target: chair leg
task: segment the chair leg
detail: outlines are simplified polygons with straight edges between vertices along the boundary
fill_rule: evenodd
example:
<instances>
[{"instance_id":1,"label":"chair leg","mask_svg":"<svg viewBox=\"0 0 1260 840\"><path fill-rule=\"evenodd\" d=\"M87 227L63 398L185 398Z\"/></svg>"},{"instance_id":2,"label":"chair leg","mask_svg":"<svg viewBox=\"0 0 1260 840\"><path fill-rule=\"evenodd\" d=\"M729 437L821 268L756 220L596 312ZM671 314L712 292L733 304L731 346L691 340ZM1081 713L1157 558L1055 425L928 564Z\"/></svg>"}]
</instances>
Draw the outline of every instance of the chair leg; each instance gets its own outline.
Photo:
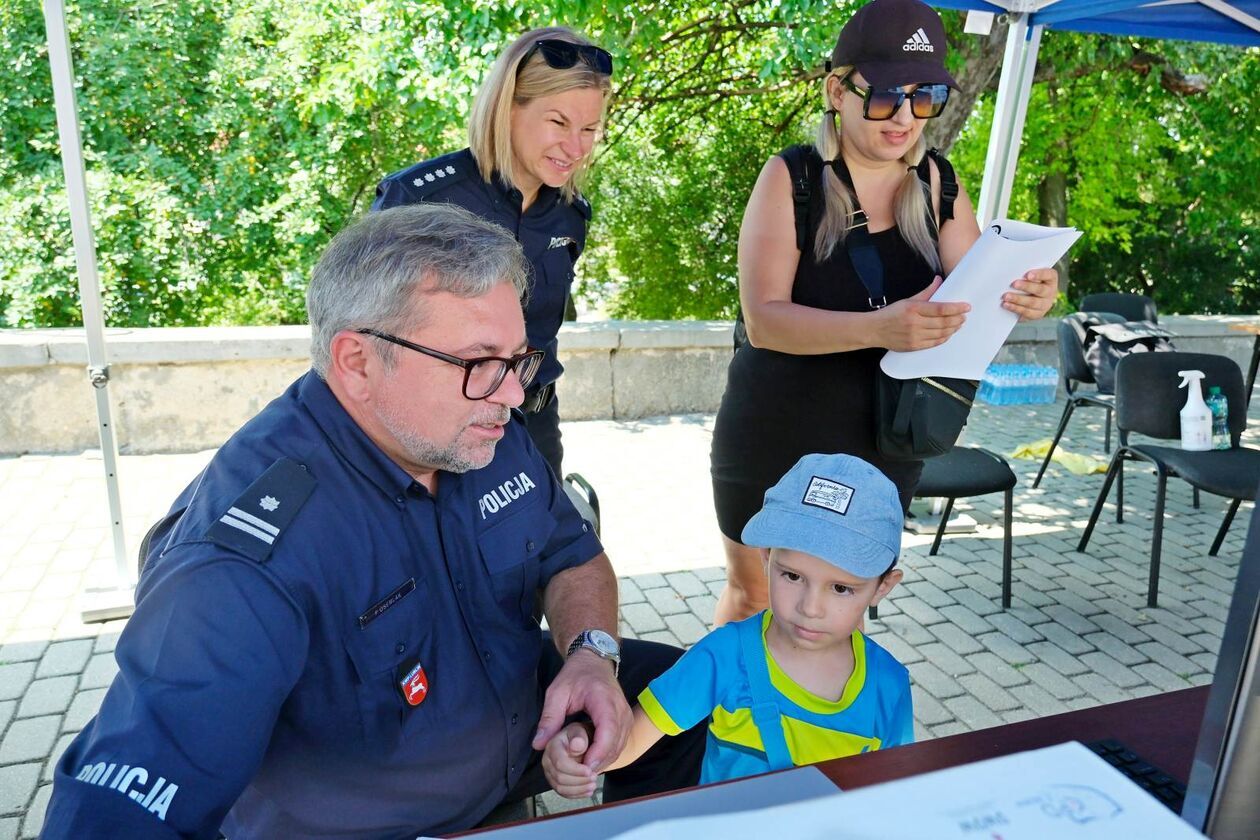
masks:
<instances>
[{"instance_id":1,"label":"chair leg","mask_svg":"<svg viewBox=\"0 0 1260 840\"><path fill-rule=\"evenodd\" d=\"M1032 485L1033 490L1037 488L1064 432L1076 405L1074 401L1070 396L1065 405L1058 428L1051 445L1041 465L1037 475Z\"/></svg>"},{"instance_id":2,"label":"chair leg","mask_svg":"<svg viewBox=\"0 0 1260 840\"><path fill-rule=\"evenodd\" d=\"M954 499L949 498L941 515L941 519L932 545L929 554L933 556L937 554L942 538L947 526L952 510Z\"/></svg>"},{"instance_id":3,"label":"chair leg","mask_svg":"<svg viewBox=\"0 0 1260 840\"><path fill-rule=\"evenodd\" d=\"M1231 525L1236 512L1242 500L1240 499L1234 499L1231 503L1227 511L1223 521L1209 552L1209 556L1216 556Z\"/></svg>"},{"instance_id":4,"label":"chair leg","mask_svg":"<svg viewBox=\"0 0 1260 840\"><path fill-rule=\"evenodd\" d=\"M1122 460L1123 450L1121 449L1113 456L1111 464L1105 477L1104 484L1100 491L1087 525L1076 550L1081 553L1085 551L1116 475L1117 469Z\"/></svg>"},{"instance_id":5,"label":"chair leg","mask_svg":"<svg viewBox=\"0 0 1260 840\"><path fill-rule=\"evenodd\" d=\"M1003 565L1002 602L1002 609L1009 609L1011 605L1012 573L1012 534L1013 488L1005 490L1004 507Z\"/></svg>"},{"instance_id":6,"label":"chair leg","mask_svg":"<svg viewBox=\"0 0 1260 840\"><path fill-rule=\"evenodd\" d=\"M1124 459L1122 458L1118 462L1117 484L1116 523L1123 523L1124 493Z\"/></svg>"},{"instance_id":7,"label":"chair leg","mask_svg":"<svg viewBox=\"0 0 1260 840\"><path fill-rule=\"evenodd\" d=\"M1153 608L1157 606L1158 585L1161 556L1164 511L1167 477L1165 472L1162 468L1157 470L1157 490L1152 539L1151 562L1148 589L1147 606Z\"/></svg>"},{"instance_id":8,"label":"chair leg","mask_svg":"<svg viewBox=\"0 0 1260 840\"><path fill-rule=\"evenodd\" d=\"M1105 439L1104 450L1105 454L1110 454L1111 433L1113 409L1108 407L1104 410L1106 411L1105 422Z\"/></svg>"},{"instance_id":9,"label":"chair leg","mask_svg":"<svg viewBox=\"0 0 1260 840\"><path fill-rule=\"evenodd\" d=\"M1193 506L1196 510L1200 508L1200 491L1198 487L1193 487Z\"/></svg>"}]
</instances>

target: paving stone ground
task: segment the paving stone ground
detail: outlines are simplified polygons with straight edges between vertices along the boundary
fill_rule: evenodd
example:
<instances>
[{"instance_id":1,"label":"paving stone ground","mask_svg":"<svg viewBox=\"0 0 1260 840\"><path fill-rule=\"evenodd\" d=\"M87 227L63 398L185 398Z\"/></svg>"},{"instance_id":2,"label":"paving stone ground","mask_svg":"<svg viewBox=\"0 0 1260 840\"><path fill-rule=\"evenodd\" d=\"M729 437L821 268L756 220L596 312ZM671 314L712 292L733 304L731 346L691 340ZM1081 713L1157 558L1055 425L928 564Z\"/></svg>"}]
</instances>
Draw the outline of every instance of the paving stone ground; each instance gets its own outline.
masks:
<instances>
[{"instance_id":1,"label":"paving stone ground","mask_svg":"<svg viewBox=\"0 0 1260 840\"><path fill-rule=\"evenodd\" d=\"M1225 508L1224 500L1205 495L1195 510L1188 486L1174 481L1168 494L1159 608L1144 606L1155 480L1135 464L1127 470L1125 522L1117 525L1110 504L1085 555L1074 551L1103 476L1074 476L1053 464L1039 490L1029 488L1038 462L1009 459L1019 477L1014 512L1014 599L1011 610L1000 610L1001 494L959 501L955 508L978 521L976 532L947 536L938 556L928 556L929 536L905 535L904 580L866 630L909 667L914 685L917 737L924 739L1210 682L1252 505L1244 504L1218 558L1206 555ZM81 591L112 582L113 562L100 457L88 453L0 458L0 644L0 839L37 836L47 803L53 762L96 710L116 669L112 654L123 621L85 626L79 619ZM707 630L725 577L707 472L713 416L694 415L623 421L565 423L566 469L582 473L600 493L603 539L620 577L623 634L689 646ZM129 551L212 453L122 457L120 477ZM964 440L1002 454L1054 432L1062 403L1045 406L976 407ZM1101 454L1101 411L1078 411L1062 444L1071 452ZM1260 401L1256 402L1245 444L1260 446ZM574 805L551 795L540 798L540 813Z\"/></svg>"}]
</instances>

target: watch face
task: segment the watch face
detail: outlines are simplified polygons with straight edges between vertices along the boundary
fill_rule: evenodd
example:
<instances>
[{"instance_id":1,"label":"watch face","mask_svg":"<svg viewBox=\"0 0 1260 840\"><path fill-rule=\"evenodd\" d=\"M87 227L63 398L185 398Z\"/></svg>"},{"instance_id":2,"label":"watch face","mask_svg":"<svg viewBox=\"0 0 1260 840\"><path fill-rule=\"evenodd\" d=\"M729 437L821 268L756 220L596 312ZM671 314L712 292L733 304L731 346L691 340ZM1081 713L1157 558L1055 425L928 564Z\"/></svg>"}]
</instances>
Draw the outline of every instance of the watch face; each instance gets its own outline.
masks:
<instances>
[{"instance_id":1,"label":"watch face","mask_svg":"<svg viewBox=\"0 0 1260 840\"><path fill-rule=\"evenodd\" d=\"M613 637L604 631L598 630L593 630L589 632L588 638L599 651L609 656L619 656L619 646Z\"/></svg>"}]
</instances>

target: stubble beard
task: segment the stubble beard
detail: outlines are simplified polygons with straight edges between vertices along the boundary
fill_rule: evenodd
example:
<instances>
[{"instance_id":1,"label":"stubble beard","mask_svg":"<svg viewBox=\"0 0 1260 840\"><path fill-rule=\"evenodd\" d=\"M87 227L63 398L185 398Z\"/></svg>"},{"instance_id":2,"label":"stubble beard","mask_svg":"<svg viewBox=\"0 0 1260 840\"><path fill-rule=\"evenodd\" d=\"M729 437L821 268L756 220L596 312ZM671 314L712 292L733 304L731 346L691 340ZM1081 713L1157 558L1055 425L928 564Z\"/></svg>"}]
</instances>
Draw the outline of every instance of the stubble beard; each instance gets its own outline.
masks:
<instances>
[{"instance_id":1,"label":"stubble beard","mask_svg":"<svg viewBox=\"0 0 1260 840\"><path fill-rule=\"evenodd\" d=\"M506 408L490 416L472 419L448 445L440 446L421 434L397 416L392 407L383 407L379 414L381 422L402 448L413 464L453 473L464 473L485 467L492 461L497 440L475 445L460 445L463 432L470 426L482 423L499 422L506 423L510 418L510 410Z\"/></svg>"}]
</instances>

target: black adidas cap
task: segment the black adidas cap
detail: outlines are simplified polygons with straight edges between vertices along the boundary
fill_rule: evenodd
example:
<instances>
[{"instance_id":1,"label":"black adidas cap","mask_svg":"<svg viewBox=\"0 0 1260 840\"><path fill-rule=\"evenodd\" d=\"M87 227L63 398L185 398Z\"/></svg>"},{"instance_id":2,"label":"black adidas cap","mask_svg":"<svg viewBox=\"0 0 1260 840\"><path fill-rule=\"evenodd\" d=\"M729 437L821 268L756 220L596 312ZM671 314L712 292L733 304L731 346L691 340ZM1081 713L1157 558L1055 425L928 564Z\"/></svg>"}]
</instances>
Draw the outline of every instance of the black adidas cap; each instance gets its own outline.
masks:
<instances>
[{"instance_id":1,"label":"black adidas cap","mask_svg":"<svg viewBox=\"0 0 1260 840\"><path fill-rule=\"evenodd\" d=\"M868 84L876 88L892 88L910 84L945 83L956 89L961 88L945 68L947 46L943 24L935 10L918 0L873 0L856 12L843 28L831 56L831 67L854 66L860 72Z\"/></svg>"}]
</instances>

